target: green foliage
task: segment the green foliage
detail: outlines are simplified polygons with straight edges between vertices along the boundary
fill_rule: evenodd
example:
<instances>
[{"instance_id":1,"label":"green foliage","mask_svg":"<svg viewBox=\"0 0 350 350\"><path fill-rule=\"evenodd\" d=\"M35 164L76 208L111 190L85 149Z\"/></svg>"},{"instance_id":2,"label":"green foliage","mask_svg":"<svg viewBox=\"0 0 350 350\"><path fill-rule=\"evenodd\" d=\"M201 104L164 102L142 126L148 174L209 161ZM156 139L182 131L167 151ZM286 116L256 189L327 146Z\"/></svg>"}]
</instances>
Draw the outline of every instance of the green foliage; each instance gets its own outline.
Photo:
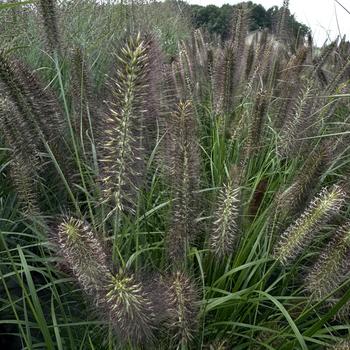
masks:
<instances>
[{"instance_id":1,"label":"green foliage","mask_svg":"<svg viewBox=\"0 0 350 350\"><path fill-rule=\"evenodd\" d=\"M290 42L287 5L280 11L274 36L267 31L253 34L247 41L250 3L236 7L226 41L210 40L199 29L190 34L186 23L173 2L144 4L137 2L99 5L91 1L65 1L56 5L55 11L34 11L31 6L1 11L0 16L8 26L0 35L0 344L7 349L207 349L308 349L347 348L350 329L348 319L350 301L348 180L349 168L349 62L350 44L343 39L316 52L302 39ZM263 24L269 22L259 6L256 15ZM175 16L170 25L166 13ZM21 25L15 28L15 17Z\"/></svg>"},{"instance_id":2,"label":"green foliage","mask_svg":"<svg viewBox=\"0 0 350 350\"><path fill-rule=\"evenodd\" d=\"M230 5L226 4L219 8L214 5L201 6L199 5L191 5L190 9L194 26L197 28L204 28L211 34L217 34L224 38L229 36L231 29L232 14L239 5ZM246 4L250 13L250 30L253 31L260 29L268 29L272 32L276 31L276 26L280 15L281 9L276 6L270 8L266 10L262 5L253 3L252 1L247 1ZM304 37L309 32L309 28L305 25L297 21L292 14L288 14L288 24L292 30L293 36L295 40L299 37Z\"/></svg>"},{"instance_id":3,"label":"green foliage","mask_svg":"<svg viewBox=\"0 0 350 350\"><path fill-rule=\"evenodd\" d=\"M25 5L34 3L34 2L38 0L33 0L29 1L25 1L17 2L19 1L14 2L2 3L0 5L0 10L10 9L12 8L19 7Z\"/></svg>"}]
</instances>

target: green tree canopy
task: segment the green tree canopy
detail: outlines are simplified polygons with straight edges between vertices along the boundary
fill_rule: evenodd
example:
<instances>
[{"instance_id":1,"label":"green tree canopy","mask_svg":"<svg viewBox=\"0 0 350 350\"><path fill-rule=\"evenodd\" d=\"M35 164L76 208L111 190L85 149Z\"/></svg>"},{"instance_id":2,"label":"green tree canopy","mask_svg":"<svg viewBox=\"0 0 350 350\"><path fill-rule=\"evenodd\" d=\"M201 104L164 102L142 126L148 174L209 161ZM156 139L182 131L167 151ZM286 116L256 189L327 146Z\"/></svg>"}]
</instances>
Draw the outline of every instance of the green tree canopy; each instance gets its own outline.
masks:
<instances>
[{"instance_id":1,"label":"green tree canopy","mask_svg":"<svg viewBox=\"0 0 350 350\"><path fill-rule=\"evenodd\" d=\"M240 5L229 5L227 4L220 7L213 5L204 6L196 5L189 5L193 25L197 28L204 28L211 34L215 34L219 35L223 38L227 37L230 31L230 24L235 7ZM262 5L253 3L252 0L244 3L246 3L250 12L250 30L253 31L266 28L273 32L276 30L278 19L282 10L278 6L274 6L266 10ZM292 33L295 38L304 36L309 32L309 28L305 25L297 21L294 16L288 12L287 23Z\"/></svg>"}]
</instances>

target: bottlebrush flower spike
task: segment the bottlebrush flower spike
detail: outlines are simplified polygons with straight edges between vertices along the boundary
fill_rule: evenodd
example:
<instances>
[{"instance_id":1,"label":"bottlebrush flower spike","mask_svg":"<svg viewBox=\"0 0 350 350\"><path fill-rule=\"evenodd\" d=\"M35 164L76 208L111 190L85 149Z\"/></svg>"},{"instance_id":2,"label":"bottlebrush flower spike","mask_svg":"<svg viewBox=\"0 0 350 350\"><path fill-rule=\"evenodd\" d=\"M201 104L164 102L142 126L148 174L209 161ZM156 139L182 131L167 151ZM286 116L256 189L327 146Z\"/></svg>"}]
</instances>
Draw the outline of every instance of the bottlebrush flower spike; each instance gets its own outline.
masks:
<instances>
[{"instance_id":1,"label":"bottlebrush flower spike","mask_svg":"<svg viewBox=\"0 0 350 350\"><path fill-rule=\"evenodd\" d=\"M246 50L246 39L248 32L249 22L248 9L245 2L237 7L234 13L231 28L232 28L230 41L226 43L225 47L218 60L218 63L215 69L214 88L216 92L215 99L215 104L217 113L229 113L233 111L234 99L237 95L241 87L243 77L244 79Z\"/></svg>"},{"instance_id":2,"label":"bottlebrush flower spike","mask_svg":"<svg viewBox=\"0 0 350 350\"><path fill-rule=\"evenodd\" d=\"M331 240L321 254L318 260L312 268L306 280L306 288L312 295L318 298L322 298L325 297L339 286L345 279L350 267L350 222L349 222L339 228L337 233Z\"/></svg>"},{"instance_id":3,"label":"bottlebrush flower spike","mask_svg":"<svg viewBox=\"0 0 350 350\"><path fill-rule=\"evenodd\" d=\"M228 340L217 340L210 344L208 350L229 350L230 347L229 343L231 342Z\"/></svg>"},{"instance_id":4,"label":"bottlebrush flower spike","mask_svg":"<svg viewBox=\"0 0 350 350\"><path fill-rule=\"evenodd\" d=\"M198 205L197 201L200 178L200 154L197 139L197 125L193 114L193 110L191 101L180 101L177 106L177 110L168 117L167 126L168 137L166 141L166 148L163 158L168 157L164 160L164 164L174 200L172 206L170 227L166 239L167 254L172 261L183 261L186 254L186 248L191 239L195 236L196 232L195 223Z\"/></svg>"},{"instance_id":5,"label":"bottlebrush flower spike","mask_svg":"<svg viewBox=\"0 0 350 350\"><path fill-rule=\"evenodd\" d=\"M198 296L195 285L193 283L190 278L181 272L176 272L169 278L164 280L164 282L167 287L166 300L168 307L167 313L168 317L167 325L173 337L173 343L176 349L180 344L183 346L187 346L192 340L197 327L197 321L199 308L198 307Z\"/></svg>"},{"instance_id":6,"label":"bottlebrush flower spike","mask_svg":"<svg viewBox=\"0 0 350 350\"><path fill-rule=\"evenodd\" d=\"M345 340L343 341L342 341L338 343L329 349L332 350L350 350L350 341L346 340Z\"/></svg>"},{"instance_id":7,"label":"bottlebrush flower spike","mask_svg":"<svg viewBox=\"0 0 350 350\"><path fill-rule=\"evenodd\" d=\"M329 83L325 90L325 94L330 95L336 93L337 90L344 79L346 80L347 75L345 74L348 74L350 65L350 60L348 60Z\"/></svg>"},{"instance_id":8,"label":"bottlebrush flower spike","mask_svg":"<svg viewBox=\"0 0 350 350\"><path fill-rule=\"evenodd\" d=\"M121 272L116 274L112 273L110 263L99 239L88 224L80 220L72 218L66 218L58 226L53 240L57 247L58 255L62 257L65 265L71 270L73 275L77 280L86 294L90 296L94 302L97 311L104 319L107 314L107 319L113 327L120 338L120 342L124 343L143 344L151 340L153 332L153 324L155 317L153 310L153 299L148 296L142 284L133 277Z\"/></svg>"},{"instance_id":9,"label":"bottlebrush flower spike","mask_svg":"<svg viewBox=\"0 0 350 350\"><path fill-rule=\"evenodd\" d=\"M39 0L38 7L40 12L43 25L45 31L48 49L52 52L59 52L60 48L60 37L58 27L58 22L56 6L56 0Z\"/></svg>"},{"instance_id":10,"label":"bottlebrush flower spike","mask_svg":"<svg viewBox=\"0 0 350 350\"><path fill-rule=\"evenodd\" d=\"M328 142L322 142L314 148L310 153L308 157L305 161L299 173L293 182L278 198L277 207L278 205L279 216L282 221L287 218L293 216L303 208L304 203L308 202L314 194L314 189L316 188L322 174L326 171L331 159L331 150L332 148Z\"/></svg>"},{"instance_id":11,"label":"bottlebrush flower spike","mask_svg":"<svg viewBox=\"0 0 350 350\"><path fill-rule=\"evenodd\" d=\"M313 82L306 82L304 88L300 89L299 95L294 104L294 106L289 106L286 116L286 120L281 131L281 141L278 150L278 154L282 157L286 157L292 155L298 151L299 151L304 142L298 140L309 135L315 122L314 111L314 97L315 93L313 85Z\"/></svg>"},{"instance_id":12,"label":"bottlebrush flower spike","mask_svg":"<svg viewBox=\"0 0 350 350\"><path fill-rule=\"evenodd\" d=\"M283 233L281 238L277 244L274 251L274 257L283 264L288 264L297 257L312 240L322 225L324 223L337 213L339 212L345 201L346 195L345 191L339 185L335 185L330 188L324 188L321 192L311 203L301 216Z\"/></svg>"},{"instance_id":13,"label":"bottlebrush flower spike","mask_svg":"<svg viewBox=\"0 0 350 350\"><path fill-rule=\"evenodd\" d=\"M58 250L58 255L62 257L66 266L70 269L86 293L92 296L97 303L99 304L107 279L110 274L106 254L103 249L101 243L89 225L80 220L72 218L65 218L58 226L53 239L57 246Z\"/></svg>"},{"instance_id":14,"label":"bottlebrush flower spike","mask_svg":"<svg viewBox=\"0 0 350 350\"><path fill-rule=\"evenodd\" d=\"M314 65L312 74L314 78L316 75L319 79L319 80L324 87L329 84L325 74L322 69L323 67L326 63L329 57L333 54L337 47L338 43L338 38L337 38L327 46L323 48L320 55L313 60L313 65Z\"/></svg>"},{"instance_id":15,"label":"bottlebrush flower spike","mask_svg":"<svg viewBox=\"0 0 350 350\"><path fill-rule=\"evenodd\" d=\"M25 132L33 134L32 139L36 139L37 148L43 148L43 139L51 144L58 141L63 133L64 125L64 119L57 98L49 88L45 88L37 75L32 72L29 68L20 61L15 59L11 59L0 51L0 73L1 91L15 106L19 113L21 119L20 126Z\"/></svg>"},{"instance_id":16,"label":"bottlebrush flower spike","mask_svg":"<svg viewBox=\"0 0 350 350\"><path fill-rule=\"evenodd\" d=\"M25 119L21 115L15 105L8 98L0 99L0 129L5 140L6 145L11 149L13 154L20 155L25 159L35 168L37 164L39 156L39 152L37 148L37 141L35 138L35 134L29 129ZM0 86L0 92L1 90L1 84Z\"/></svg>"},{"instance_id":17,"label":"bottlebrush flower spike","mask_svg":"<svg viewBox=\"0 0 350 350\"><path fill-rule=\"evenodd\" d=\"M263 135L264 129L264 125L266 113L268 106L268 101L269 97L266 91L263 90L258 92L255 99L254 104L250 118L248 128L248 140L247 144L248 154L250 155L258 152L261 146L261 140Z\"/></svg>"},{"instance_id":18,"label":"bottlebrush flower spike","mask_svg":"<svg viewBox=\"0 0 350 350\"><path fill-rule=\"evenodd\" d=\"M145 144L147 140L146 130L148 125L155 116L150 111L155 112L149 101L155 101L150 95L155 88L150 85L157 84L157 80L151 81L150 60L153 56L149 53L152 46L149 41L142 40L140 34L135 38L130 38L116 58L118 63L117 77L109 83L112 90L112 100L107 103L109 110L101 124L99 140L100 181L105 202L113 203L113 207L118 211L127 210L134 213L139 189L142 187L145 173L146 155Z\"/></svg>"},{"instance_id":19,"label":"bottlebrush flower spike","mask_svg":"<svg viewBox=\"0 0 350 350\"><path fill-rule=\"evenodd\" d=\"M280 9L280 13L279 20L277 26L276 33L278 40L284 41L288 41L289 36L287 23L288 19L288 16L290 16L289 5L289 0L284 0L282 8Z\"/></svg>"},{"instance_id":20,"label":"bottlebrush flower spike","mask_svg":"<svg viewBox=\"0 0 350 350\"><path fill-rule=\"evenodd\" d=\"M12 114L16 117L9 119L9 124L21 136L16 139L16 144L22 143L22 148L17 150L23 152L24 157L27 157L30 151L35 159L34 153L46 151L45 143L47 142L65 175L71 180L74 169L71 162L67 158L69 151L66 144L62 140L65 126L63 114L57 98L54 92L43 84L37 74L31 71L29 67L22 62L14 58L10 59L7 55L0 51L0 92L11 105Z\"/></svg>"},{"instance_id":21,"label":"bottlebrush flower spike","mask_svg":"<svg viewBox=\"0 0 350 350\"><path fill-rule=\"evenodd\" d=\"M257 86L260 86L261 80L265 81L267 77L266 76L273 73L273 68L271 65L271 61L274 59L277 65L279 57L274 50L274 46L275 44L274 40L268 37L268 33L269 32L265 31L261 33L257 33L257 41L256 48L254 54L254 59L251 63L247 58L246 68L246 72L247 84L246 91L249 93L250 90ZM249 58L250 60L253 58Z\"/></svg>"},{"instance_id":22,"label":"bottlebrush flower spike","mask_svg":"<svg viewBox=\"0 0 350 350\"><path fill-rule=\"evenodd\" d=\"M233 250L236 239L237 230L238 206L239 199L238 198L239 188L236 188L231 181L226 185L224 185L219 194L217 202L218 207L217 208L214 215L215 219L209 243L210 248L216 256L221 257L229 255Z\"/></svg>"},{"instance_id":23,"label":"bottlebrush flower spike","mask_svg":"<svg viewBox=\"0 0 350 350\"><path fill-rule=\"evenodd\" d=\"M289 60L286 64L282 62L278 69L281 70L275 77L278 81L276 92L279 94L279 105L277 115L278 117L275 121L276 128L281 129L291 120L296 117L295 114L302 106L304 99L308 97L306 95L308 92L308 86L311 88L316 86L313 79L306 79L307 74L305 74L306 61L308 56L309 51L309 47L302 46ZM309 106L311 110L312 102L311 98L309 103L304 102L304 106ZM306 83L302 84L305 79ZM310 97L313 97L311 93ZM280 52L279 56L281 56Z\"/></svg>"},{"instance_id":24,"label":"bottlebrush flower spike","mask_svg":"<svg viewBox=\"0 0 350 350\"><path fill-rule=\"evenodd\" d=\"M111 277L106 289L105 306L109 315L111 323L122 339L129 341L134 344L144 344L153 340L153 335L155 316L153 308L153 303L151 299L145 291L142 284L135 280L133 276L128 276L122 272L112 276Z\"/></svg>"},{"instance_id":25,"label":"bottlebrush flower spike","mask_svg":"<svg viewBox=\"0 0 350 350\"><path fill-rule=\"evenodd\" d=\"M13 103L7 99L0 99L0 127L5 143L10 149L12 161L9 167L10 170L9 175L16 189L20 201L24 209L24 213L32 216L36 215L40 212L39 207L39 202L37 190L37 183L39 179L37 172L38 160L38 151L35 144L35 140L33 136L23 124L24 121Z\"/></svg>"},{"instance_id":26,"label":"bottlebrush flower spike","mask_svg":"<svg viewBox=\"0 0 350 350\"><path fill-rule=\"evenodd\" d=\"M94 92L91 76L90 68L87 62L86 52L80 47L76 47L73 52L71 57L73 66L72 77L72 92L73 104L76 116L74 122L74 127L78 135L85 139L86 133L90 131L90 126L93 130L96 123L98 111L97 106L98 106L98 102L94 95L93 90Z\"/></svg>"},{"instance_id":27,"label":"bottlebrush flower spike","mask_svg":"<svg viewBox=\"0 0 350 350\"><path fill-rule=\"evenodd\" d=\"M23 208L24 214L30 216L30 217L38 215L40 213L39 202L39 198L37 190L37 184L38 176L33 168L33 164L29 164L28 160L23 159L23 157L14 155L12 162L10 166L10 177L14 185L17 192L18 197Z\"/></svg>"}]
</instances>

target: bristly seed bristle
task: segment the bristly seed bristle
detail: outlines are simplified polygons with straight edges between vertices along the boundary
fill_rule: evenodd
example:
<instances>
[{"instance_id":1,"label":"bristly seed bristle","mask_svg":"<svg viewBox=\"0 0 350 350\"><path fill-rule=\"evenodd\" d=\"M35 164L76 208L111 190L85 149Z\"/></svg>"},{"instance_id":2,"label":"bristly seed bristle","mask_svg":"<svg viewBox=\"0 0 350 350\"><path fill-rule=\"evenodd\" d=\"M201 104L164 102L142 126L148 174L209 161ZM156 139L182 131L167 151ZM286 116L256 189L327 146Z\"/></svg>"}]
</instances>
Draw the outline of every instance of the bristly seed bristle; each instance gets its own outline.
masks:
<instances>
[{"instance_id":1,"label":"bristly seed bristle","mask_svg":"<svg viewBox=\"0 0 350 350\"><path fill-rule=\"evenodd\" d=\"M58 19L57 12L56 4L56 0L40 0L38 4L45 33L46 36L47 46L51 53L55 52L59 53L60 49L60 40Z\"/></svg>"},{"instance_id":2,"label":"bristly seed bristle","mask_svg":"<svg viewBox=\"0 0 350 350\"><path fill-rule=\"evenodd\" d=\"M248 140L247 144L248 154L254 154L258 152L261 147L261 140L263 135L265 118L266 113L268 105L268 96L266 91L259 91L256 96L249 121Z\"/></svg>"},{"instance_id":3,"label":"bristly seed bristle","mask_svg":"<svg viewBox=\"0 0 350 350\"><path fill-rule=\"evenodd\" d=\"M345 191L339 185L335 185L330 188L324 188L319 195L315 197L315 198L304 212L282 235L274 250L274 257L283 264L288 264L296 258L312 240L323 224L340 211L345 201L346 195Z\"/></svg>"},{"instance_id":4,"label":"bristly seed bristle","mask_svg":"<svg viewBox=\"0 0 350 350\"><path fill-rule=\"evenodd\" d=\"M312 127L314 127L315 120L313 106L314 101L312 99L314 95L313 86L313 82L306 82L304 87L300 91L298 96L294 104L288 107L288 111L285 122L282 129L281 135L281 139L278 151L280 157L285 157L293 155L298 152L303 144L303 142L299 140L309 135Z\"/></svg>"},{"instance_id":5,"label":"bristly seed bristle","mask_svg":"<svg viewBox=\"0 0 350 350\"><path fill-rule=\"evenodd\" d=\"M106 288L105 305L109 315L111 323L114 327L116 331L121 337L122 341L125 341L124 337L133 344L144 344L153 340L153 334L155 318L153 307L153 302L145 292L141 283L136 281L133 276L128 276L122 273L119 273L112 276Z\"/></svg>"},{"instance_id":6,"label":"bristly seed bristle","mask_svg":"<svg viewBox=\"0 0 350 350\"><path fill-rule=\"evenodd\" d=\"M238 198L239 188L235 187L231 180L220 191L217 201L217 208L214 214L214 226L210 237L209 244L210 248L216 256L221 257L227 256L232 253L237 239L237 232L238 204L239 200Z\"/></svg>"},{"instance_id":7,"label":"bristly seed bristle","mask_svg":"<svg viewBox=\"0 0 350 350\"><path fill-rule=\"evenodd\" d=\"M38 76L34 73L22 62L13 58L12 59L0 51L0 72L1 90L5 95L15 106L19 113L21 120L21 125L26 132L33 134L32 138L36 140L37 148L43 148L43 142L46 141L52 146L59 142L63 132L64 124L64 120L61 109L56 97L50 88L45 88L41 82Z\"/></svg>"},{"instance_id":8,"label":"bristly seed bristle","mask_svg":"<svg viewBox=\"0 0 350 350\"><path fill-rule=\"evenodd\" d=\"M245 67L245 58L247 49L245 42L248 32L249 19L247 6L243 3L237 7L234 14L232 24L231 40L226 44L219 58L215 71L214 85L215 95L215 106L217 114L232 112L235 98L239 91L241 81L244 77Z\"/></svg>"},{"instance_id":9,"label":"bristly seed bristle","mask_svg":"<svg viewBox=\"0 0 350 350\"><path fill-rule=\"evenodd\" d=\"M331 350L350 350L350 341L348 340L345 340L341 341L336 344L329 349Z\"/></svg>"},{"instance_id":10,"label":"bristly seed bristle","mask_svg":"<svg viewBox=\"0 0 350 350\"><path fill-rule=\"evenodd\" d=\"M288 217L292 217L303 208L303 204L309 201L311 196L314 195L314 190L320 180L321 175L326 171L331 159L331 148L328 142L322 142L311 151L300 170L293 180L293 183L283 192L277 197L277 209L280 220L285 221Z\"/></svg>"},{"instance_id":11,"label":"bristly seed bristle","mask_svg":"<svg viewBox=\"0 0 350 350\"><path fill-rule=\"evenodd\" d=\"M119 336L122 343L143 344L153 339L153 325L155 316L153 310L153 302L144 290L143 285L132 277L123 272L115 274L111 271L110 263L101 241L93 231L88 223L70 217L63 220L57 227L52 238L57 250L58 255L63 259L63 265L70 270L85 292L94 302L98 313L103 317L108 316L108 320Z\"/></svg>"},{"instance_id":12,"label":"bristly seed bristle","mask_svg":"<svg viewBox=\"0 0 350 350\"><path fill-rule=\"evenodd\" d=\"M90 72L85 51L80 47L78 47L73 50L72 57L73 70L72 73L72 95L74 108L75 112L74 127L77 133L82 139L83 142L87 133L91 135L90 130L93 131L96 126L98 110L97 109L98 102L93 93L93 85L90 76Z\"/></svg>"},{"instance_id":13,"label":"bristly seed bristle","mask_svg":"<svg viewBox=\"0 0 350 350\"><path fill-rule=\"evenodd\" d=\"M350 222L338 228L335 235L321 253L321 254L318 260L311 269L306 279L305 285L309 293L316 298L323 298L336 289L345 279L350 267Z\"/></svg>"},{"instance_id":14,"label":"bristly seed bristle","mask_svg":"<svg viewBox=\"0 0 350 350\"><path fill-rule=\"evenodd\" d=\"M155 111L149 102L153 100L149 95L154 88L150 89L150 84L157 84L157 81L150 82L150 52L151 46L149 41L142 40L140 33L136 38L130 38L116 58L118 67L116 79L111 80L110 84L112 99L107 103L109 111L104 117L101 127L98 143L100 152L100 181L102 188L104 202L113 204L113 211L124 211L135 212L139 192L144 184L146 159L147 150L145 150L147 138L146 132L148 123L153 123L151 111Z\"/></svg>"},{"instance_id":15,"label":"bristly seed bristle","mask_svg":"<svg viewBox=\"0 0 350 350\"><path fill-rule=\"evenodd\" d=\"M39 157L34 136L29 131L14 104L6 98L0 100L0 129L3 135L5 143L10 149L10 156L12 160L9 166L10 171L9 175L17 191L18 197L23 207L24 213L32 216L36 215L40 212L39 207L39 201L37 187L39 180L38 171Z\"/></svg>"},{"instance_id":16,"label":"bristly seed bristle","mask_svg":"<svg viewBox=\"0 0 350 350\"><path fill-rule=\"evenodd\" d=\"M188 346L192 340L197 329L198 321L198 313L199 309L198 304L198 294L195 285L188 276L181 272L177 272L164 281L167 287L166 298L168 309L168 318L167 325L172 335L172 343L174 344L175 348L180 345L184 346Z\"/></svg>"},{"instance_id":17,"label":"bristly seed bristle","mask_svg":"<svg viewBox=\"0 0 350 350\"><path fill-rule=\"evenodd\" d=\"M89 224L77 219L69 217L64 219L58 226L54 233L53 240L57 248L58 255L63 258L63 264L72 270L73 274L86 293L94 297L98 305L105 284L109 274L109 270L107 256L100 241L92 230Z\"/></svg>"},{"instance_id":18,"label":"bristly seed bristle","mask_svg":"<svg viewBox=\"0 0 350 350\"><path fill-rule=\"evenodd\" d=\"M174 198L172 206L170 227L166 239L167 254L171 261L183 261L186 254L186 248L188 244L196 235L196 222L198 203L198 192L200 181L200 155L197 137L197 127L193 112L191 101L180 101L177 106L177 110L168 116L167 125L167 131L168 135L164 157L165 171Z\"/></svg>"}]
</instances>

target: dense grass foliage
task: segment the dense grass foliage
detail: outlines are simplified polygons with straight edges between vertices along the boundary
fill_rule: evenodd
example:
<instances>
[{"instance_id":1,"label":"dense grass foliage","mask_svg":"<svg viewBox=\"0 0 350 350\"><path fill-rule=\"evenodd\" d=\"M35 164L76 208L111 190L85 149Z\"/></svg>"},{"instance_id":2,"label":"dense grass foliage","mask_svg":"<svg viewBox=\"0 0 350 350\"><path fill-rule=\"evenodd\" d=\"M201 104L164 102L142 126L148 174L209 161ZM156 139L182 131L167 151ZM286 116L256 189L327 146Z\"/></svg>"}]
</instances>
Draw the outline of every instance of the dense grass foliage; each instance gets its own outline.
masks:
<instances>
[{"instance_id":1,"label":"dense grass foliage","mask_svg":"<svg viewBox=\"0 0 350 350\"><path fill-rule=\"evenodd\" d=\"M349 349L350 235L348 173L350 46L343 38L316 50L309 39L295 41L288 23L288 1L283 2L274 36L265 30L249 36L249 9L246 3L236 7L232 17L230 35L226 41L212 41L199 30L192 31L175 4L168 1L160 7L139 2L97 5L92 1L64 1L42 0L30 5L0 6L0 206L0 345L7 349L321 349Z\"/></svg>"}]
</instances>

